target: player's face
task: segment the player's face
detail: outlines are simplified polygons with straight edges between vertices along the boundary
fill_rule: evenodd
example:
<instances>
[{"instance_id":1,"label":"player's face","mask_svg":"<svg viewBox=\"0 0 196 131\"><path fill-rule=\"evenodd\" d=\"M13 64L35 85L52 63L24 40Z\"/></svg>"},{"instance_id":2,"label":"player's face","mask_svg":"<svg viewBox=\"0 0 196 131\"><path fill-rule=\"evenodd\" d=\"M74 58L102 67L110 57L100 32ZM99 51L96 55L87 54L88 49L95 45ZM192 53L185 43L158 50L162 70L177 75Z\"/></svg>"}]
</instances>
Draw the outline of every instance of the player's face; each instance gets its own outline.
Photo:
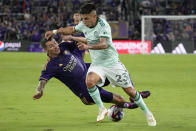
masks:
<instances>
[{"instance_id":1,"label":"player's face","mask_svg":"<svg viewBox=\"0 0 196 131\"><path fill-rule=\"evenodd\" d=\"M50 40L52 41L48 41L46 44L46 48L47 46L46 50L49 56L50 55L57 55L61 52L60 51L59 47L55 40Z\"/></svg>"},{"instance_id":2,"label":"player's face","mask_svg":"<svg viewBox=\"0 0 196 131\"><path fill-rule=\"evenodd\" d=\"M74 18L74 24L76 25L80 22L81 18L80 14L78 13L74 13L73 20Z\"/></svg>"},{"instance_id":3,"label":"player's face","mask_svg":"<svg viewBox=\"0 0 196 131\"><path fill-rule=\"evenodd\" d=\"M94 27L96 24L97 17L95 12L91 12L90 14L82 14L81 16L84 24L88 27Z\"/></svg>"}]
</instances>

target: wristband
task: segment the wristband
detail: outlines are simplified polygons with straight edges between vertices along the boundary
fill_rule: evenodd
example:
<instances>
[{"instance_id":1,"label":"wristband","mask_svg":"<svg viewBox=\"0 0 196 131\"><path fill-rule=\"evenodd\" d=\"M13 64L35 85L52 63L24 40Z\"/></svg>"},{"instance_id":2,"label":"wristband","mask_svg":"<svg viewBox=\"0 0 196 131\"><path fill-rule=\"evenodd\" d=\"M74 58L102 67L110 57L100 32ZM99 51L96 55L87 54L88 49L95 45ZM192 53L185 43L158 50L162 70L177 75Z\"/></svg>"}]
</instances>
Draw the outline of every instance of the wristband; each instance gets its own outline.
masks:
<instances>
[{"instance_id":1,"label":"wristband","mask_svg":"<svg viewBox=\"0 0 196 131\"><path fill-rule=\"evenodd\" d=\"M55 36L57 34L57 30L54 30L52 31Z\"/></svg>"}]
</instances>

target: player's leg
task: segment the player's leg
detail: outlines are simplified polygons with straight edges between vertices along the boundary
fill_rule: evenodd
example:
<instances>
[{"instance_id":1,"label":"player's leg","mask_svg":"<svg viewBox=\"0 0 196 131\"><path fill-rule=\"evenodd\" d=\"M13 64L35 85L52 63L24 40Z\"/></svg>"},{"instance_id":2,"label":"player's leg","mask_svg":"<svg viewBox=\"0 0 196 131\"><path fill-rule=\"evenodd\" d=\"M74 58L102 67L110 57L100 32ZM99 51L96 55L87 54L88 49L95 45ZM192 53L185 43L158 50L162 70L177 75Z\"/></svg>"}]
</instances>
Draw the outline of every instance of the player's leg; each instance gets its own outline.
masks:
<instances>
[{"instance_id":1,"label":"player's leg","mask_svg":"<svg viewBox=\"0 0 196 131\"><path fill-rule=\"evenodd\" d=\"M86 77L86 83L88 91L90 95L93 99L96 104L97 104L99 108L103 108L104 106L102 101L100 95L99 91L96 85L97 82L101 80L101 78L97 74L93 72L89 72Z\"/></svg>"},{"instance_id":2,"label":"player's leg","mask_svg":"<svg viewBox=\"0 0 196 131\"><path fill-rule=\"evenodd\" d=\"M134 109L138 107L136 103L127 102L123 97L117 94L107 91L100 87L98 87L102 101L106 103L113 103L117 105L122 108Z\"/></svg>"},{"instance_id":3,"label":"player's leg","mask_svg":"<svg viewBox=\"0 0 196 131\"><path fill-rule=\"evenodd\" d=\"M138 108L138 106L134 101L133 99L133 102L131 98L131 102L127 102L123 97L117 94L114 94L113 92L113 98L112 103L114 103L120 107L123 108L133 109ZM149 96L149 91L143 91L145 92L140 92L142 98L148 98Z\"/></svg>"},{"instance_id":4,"label":"player's leg","mask_svg":"<svg viewBox=\"0 0 196 131\"><path fill-rule=\"evenodd\" d=\"M150 95L151 94L150 91L143 91L139 92L143 99L144 98L148 98ZM130 102L134 102L134 98L130 96L129 98Z\"/></svg>"},{"instance_id":5,"label":"player's leg","mask_svg":"<svg viewBox=\"0 0 196 131\"><path fill-rule=\"evenodd\" d=\"M117 94L115 94L113 93L114 102L112 103L119 102L117 101L122 102L122 99L125 101L123 97ZM143 91L139 92L143 99L144 98L148 98L150 95L151 94L150 91ZM136 104L132 104L134 105L132 106L128 104L125 105L127 106L123 108L126 108L127 107L131 109L138 107ZM108 79L106 78L108 77L106 77L104 85L102 87L108 86L110 83ZM131 97L129 98L130 102L134 103L134 99ZM100 93L101 95L101 92Z\"/></svg>"},{"instance_id":6,"label":"player's leg","mask_svg":"<svg viewBox=\"0 0 196 131\"><path fill-rule=\"evenodd\" d=\"M142 98L142 97L139 92L135 91L136 90L132 87L127 87L129 88L123 88L124 91L130 96L134 98L134 102L139 106L144 113L145 115L149 126L156 126L156 121L153 115L148 108L144 102Z\"/></svg>"},{"instance_id":7,"label":"player's leg","mask_svg":"<svg viewBox=\"0 0 196 131\"><path fill-rule=\"evenodd\" d=\"M138 105L135 103L128 102L121 96L117 94L114 94L113 92L113 98L111 103L115 103L118 107L132 109L138 108Z\"/></svg>"},{"instance_id":8,"label":"player's leg","mask_svg":"<svg viewBox=\"0 0 196 131\"><path fill-rule=\"evenodd\" d=\"M89 70L93 68L91 67L90 69L90 65L92 64L88 63L85 63L88 70L88 72L86 78L86 83L88 91L90 95L94 101L98 106L99 108L103 108L104 106L102 101L101 100L99 91L96 86L96 83L102 79L95 73L93 72L89 72L92 70Z\"/></svg>"},{"instance_id":9,"label":"player's leg","mask_svg":"<svg viewBox=\"0 0 196 131\"><path fill-rule=\"evenodd\" d=\"M104 88L98 87L97 87L99 90L102 101L106 103L113 103L117 105L122 108L134 109L139 107L137 105L136 103L127 102L123 97L119 95L108 91L103 89ZM89 94L87 90L83 90L85 91L82 94L82 96L79 96L82 102L86 105L91 105L95 104L92 98Z\"/></svg>"},{"instance_id":10,"label":"player's leg","mask_svg":"<svg viewBox=\"0 0 196 131\"><path fill-rule=\"evenodd\" d=\"M135 90L132 82L128 72L122 63L119 63L114 66L110 68L107 68L106 73L107 71L106 76L113 85L117 86L122 87L127 94L131 97L134 98L134 102L138 105L145 114L149 125L151 126L155 126L156 125L156 121L146 105L143 100L140 94L140 93ZM151 118L148 116L152 116Z\"/></svg>"},{"instance_id":11,"label":"player's leg","mask_svg":"<svg viewBox=\"0 0 196 131\"><path fill-rule=\"evenodd\" d=\"M150 95L151 94L150 91L143 91L139 92L143 99L144 98L148 98ZM130 96L129 98L130 102L134 102L134 98Z\"/></svg>"},{"instance_id":12,"label":"player's leg","mask_svg":"<svg viewBox=\"0 0 196 131\"><path fill-rule=\"evenodd\" d=\"M90 66L86 77L86 83L88 91L90 95L96 104L98 105L99 109L99 114L98 112L97 120L98 122L103 120L104 118L107 114L108 113L107 110L104 106L100 96L100 93L96 85L97 83L102 82L104 83L103 78L104 80L106 79L101 77L103 73L100 68L92 66ZM101 75L99 74L102 73Z\"/></svg>"}]
</instances>

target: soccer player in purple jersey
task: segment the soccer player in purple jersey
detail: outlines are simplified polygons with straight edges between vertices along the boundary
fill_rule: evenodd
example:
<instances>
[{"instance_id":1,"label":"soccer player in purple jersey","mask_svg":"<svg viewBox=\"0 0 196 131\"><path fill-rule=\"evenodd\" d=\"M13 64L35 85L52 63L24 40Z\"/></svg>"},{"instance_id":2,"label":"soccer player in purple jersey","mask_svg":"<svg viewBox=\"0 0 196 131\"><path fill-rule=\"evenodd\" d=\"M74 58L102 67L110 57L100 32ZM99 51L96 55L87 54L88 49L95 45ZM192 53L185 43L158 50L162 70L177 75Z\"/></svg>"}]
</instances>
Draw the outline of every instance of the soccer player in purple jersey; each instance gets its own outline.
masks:
<instances>
[{"instance_id":1,"label":"soccer player in purple jersey","mask_svg":"<svg viewBox=\"0 0 196 131\"><path fill-rule=\"evenodd\" d=\"M94 104L94 102L87 90L85 80L87 71L90 64L85 64L82 58L82 54L73 42L66 42L59 44L53 39L48 39L50 40L44 40L41 42L42 46L50 59L49 60L41 74L39 83L36 94L33 97L33 99L38 99L43 95L43 91L44 87L48 80L49 80L54 77L64 83L75 95L79 97L84 104L89 105ZM139 107L134 103L126 102L124 98L119 95L109 92L105 90L100 87L98 87L103 102L114 103L118 105L119 107L131 109ZM141 95L145 98L146 98L150 95L150 91L143 91L145 92L141 92ZM108 83L107 79L105 85L109 85L109 81Z\"/></svg>"}]
</instances>

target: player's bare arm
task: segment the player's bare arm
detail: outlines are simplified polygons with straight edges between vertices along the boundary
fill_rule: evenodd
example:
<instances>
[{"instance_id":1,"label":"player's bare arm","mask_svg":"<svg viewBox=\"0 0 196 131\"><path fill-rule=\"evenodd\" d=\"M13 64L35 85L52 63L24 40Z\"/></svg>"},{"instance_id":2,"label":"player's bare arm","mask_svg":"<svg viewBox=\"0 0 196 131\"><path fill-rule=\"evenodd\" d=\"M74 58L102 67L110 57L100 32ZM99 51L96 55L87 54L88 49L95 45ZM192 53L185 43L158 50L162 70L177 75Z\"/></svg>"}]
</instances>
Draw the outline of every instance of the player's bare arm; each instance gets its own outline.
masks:
<instances>
[{"instance_id":1,"label":"player's bare arm","mask_svg":"<svg viewBox=\"0 0 196 131\"><path fill-rule=\"evenodd\" d=\"M78 48L81 50L85 50L89 49L96 50L106 49L108 46L108 39L103 37L101 37L100 40L100 42L96 44L86 44L81 42L77 43Z\"/></svg>"},{"instance_id":2,"label":"player's bare arm","mask_svg":"<svg viewBox=\"0 0 196 131\"><path fill-rule=\"evenodd\" d=\"M34 100L41 98L43 94L43 90L45 85L47 82L46 80L40 80L38 85L36 93L33 97Z\"/></svg>"},{"instance_id":3,"label":"player's bare arm","mask_svg":"<svg viewBox=\"0 0 196 131\"><path fill-rule=\"evenodd\" d=\"M87 44L87 41L85 37L77 37L70 35L64 35L60 37L62 38L62 39L66 41L67 40L73 40L79 42L81 42Z\"/></svg>"},{"instance_id":4,"label":"player's bare arm","mask_svg":"<svg viewBox=\"0 0 196 131\"><path fill-rule=\"evenodd\" d=\"M67 26L69 27L62 28L62 27L56 30L48 31L45 33L45 37L47 40L54 35L58 34L69 35L73 34L75 31L74 26Z\"/></svg>"}]
</instances>

